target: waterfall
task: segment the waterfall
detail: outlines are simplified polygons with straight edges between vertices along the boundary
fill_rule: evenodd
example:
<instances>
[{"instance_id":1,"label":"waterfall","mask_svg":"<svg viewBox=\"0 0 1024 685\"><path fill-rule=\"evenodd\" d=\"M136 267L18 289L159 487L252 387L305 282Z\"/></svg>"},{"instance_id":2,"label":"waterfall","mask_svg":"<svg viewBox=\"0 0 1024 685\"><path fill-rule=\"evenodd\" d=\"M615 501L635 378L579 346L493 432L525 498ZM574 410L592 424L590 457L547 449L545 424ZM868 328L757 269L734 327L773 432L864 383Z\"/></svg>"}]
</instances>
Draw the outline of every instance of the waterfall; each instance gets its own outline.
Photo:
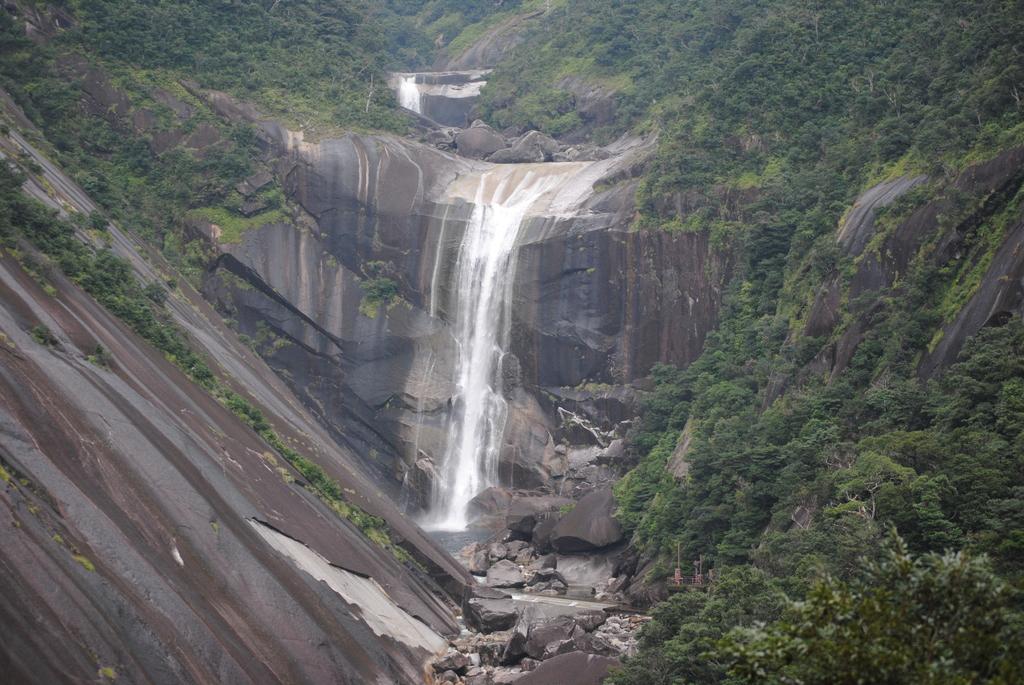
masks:
<instances>
[{"instance_id":1,"label":"waterfall","mask_svg":"<svg viewBox=\"0 0 1024 685\"><path fill-rule=\"evenodd\" d=\"M507 415L507 406L502 387L502 360L507 348L511 318L512 283L515 269L514 248L520 227L529 212L537 209L542 198L572 176L576 165L512 165L496 167L480 174L470 217L455 266L454 306L449 308L457 349L456 370L456 397L449 423L449 436L442 464L434 490L432 507L424 526L438 530L464 530L468 523L467 509L470 500L485 488L497 484L497 468Z\"/></svg>"},{"instance_id":2,"label":"waterfall","mask_svg":"<svg viewBox=\"0 0 1024 685\"><path fill-rule=\"evenodd\" d=\"M421 108L421 96L416 74L409 74L400 77L398 92L399 104L403 107L417 113L422 113Z\"/></svg>"}]
</instances>

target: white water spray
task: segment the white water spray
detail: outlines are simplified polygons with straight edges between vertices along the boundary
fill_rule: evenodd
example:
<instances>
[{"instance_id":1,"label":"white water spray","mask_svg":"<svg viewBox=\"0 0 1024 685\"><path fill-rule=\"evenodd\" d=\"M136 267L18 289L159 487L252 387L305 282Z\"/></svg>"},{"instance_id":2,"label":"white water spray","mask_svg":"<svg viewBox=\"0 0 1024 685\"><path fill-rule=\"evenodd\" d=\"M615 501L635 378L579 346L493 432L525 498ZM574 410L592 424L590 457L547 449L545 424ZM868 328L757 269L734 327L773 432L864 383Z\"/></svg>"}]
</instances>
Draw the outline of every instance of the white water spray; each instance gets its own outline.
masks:
<instances>
[{"instance_id":1,"label":"white water spray","mask_svg":"<svg viewBox=\"0 0 1024 685\"><path fill-rule=\"evenodd\" d=\"M403 107L417 113L422 113L421 106L421 95L417 80L416 74L402 75L399 82L398 93L399 104Z\"/></svg>"},{"instance_id":2,"label":"white water spray","mask_svg":"<svg viewBox=\"0 0 1024 685\"><path fill-rule=\"evenodd\" d=\"M473 210L463 239L455 269L454 307L450 308L458 355L456 363L456 402L450 419L449 436L430 514L424 526L437 530L464 530L468 524L468 503L482 490L497 483L497 468L507 415L507 406L502 387L502 359L507 348L511 318L512 283L515 269L514 248L521 224L529 213L540 208L541 200L576 172L577 165L502 165L482 173L475 192Z\"/></svg>"}]
</instances>

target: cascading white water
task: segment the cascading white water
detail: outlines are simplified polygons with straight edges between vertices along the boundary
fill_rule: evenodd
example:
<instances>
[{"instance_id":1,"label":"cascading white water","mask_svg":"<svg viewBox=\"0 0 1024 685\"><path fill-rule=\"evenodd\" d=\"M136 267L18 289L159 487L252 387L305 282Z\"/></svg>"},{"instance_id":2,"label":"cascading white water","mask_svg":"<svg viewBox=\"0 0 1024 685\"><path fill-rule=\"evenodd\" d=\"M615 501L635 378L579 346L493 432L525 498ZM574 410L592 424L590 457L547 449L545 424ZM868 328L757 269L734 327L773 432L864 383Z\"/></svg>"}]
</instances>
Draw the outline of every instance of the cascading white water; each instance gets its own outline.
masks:
<instances>
[{"instance_id":1,"label":"cascading white water","mask_svg":"<svg viewBox=\"0 0 1024 685\"><path fill-rule=\"evenodd\" d=\"M452 531L466 529L468 522L467 510L470 500L485 488L497 483L497 466L508 408L502 390L501 366L508 340L511 316L511 292L514 273L514 248L521 224L542 198L577 171L576 165L532 165L501 166L482 173L475 193L473 209L456 263L456 282L453 290L454 306L450 310L458 355L456 363L456 402L450 419L449 436L440 473L434 489L434 501L425 526L432 529Z\"/></svg>"},{"instance_id":2,"label":"cascading white water","mask_svg":"<svg viewBox=\"0 0 1024 685\"><path fill-rule=\"evenodd\" d=\"M419 87L416 81L418 77L414 74L400 76L398 91L399 104L403 107L417 113L422 113L421 106L421 95Z\"/></svg>"}]
</instances>

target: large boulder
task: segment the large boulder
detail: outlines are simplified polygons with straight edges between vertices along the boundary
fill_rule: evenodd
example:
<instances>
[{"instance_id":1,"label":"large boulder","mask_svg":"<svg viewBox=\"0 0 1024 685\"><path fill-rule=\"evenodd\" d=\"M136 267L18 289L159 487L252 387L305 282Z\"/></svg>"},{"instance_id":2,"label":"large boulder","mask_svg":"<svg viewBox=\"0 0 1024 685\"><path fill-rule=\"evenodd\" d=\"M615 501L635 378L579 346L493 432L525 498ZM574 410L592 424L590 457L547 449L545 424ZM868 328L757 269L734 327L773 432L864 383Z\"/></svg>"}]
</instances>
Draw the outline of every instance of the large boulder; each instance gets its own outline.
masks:
<instances>
[{"instance_id":1,"label":"large boulder","mask_svg":"<svg viewBox=\"0 0 1024 685\"><path fill-rule=\"evenodd\" d=\"M546 514L556 511L561 507L571 503L571 499L554 495L533 495L516 497L511 500L506 510L505 521L506 528L525 537L531 537L537 524Z\"/></svg>"},{"instance_id":2,"label":"large boulder","mask_svg":"<svg viewBox=\"0 0 1024 685\"><path fill-rule=\"evenodd\" d=\"M536 558L529 566L530 570L553 569L557 568L557 556L554 554L546 554Z\"/></svg>"},{"instance_id":3,"label":"large boulder","mask_svg":"<svg viewBox=\"0 0 1024 685\"><path fill-rule=\"evenodd\" d=\"M575 622L588 633L593 631L605 623L608 617L604 611L599 609L591 609L574 615Z\"/></svg>"},{"instance_id":4,"label":"large boulder","mask_svg":"<svg viewBox=\"0 0 1024 685\"><path fill-rule=\"evenodd\" d=\"M530 627L525 647L526 654L532 658L540 660L545 660L563 653L576 650L574 639L586 633L583 629L578 627L572 616L558 616L548 620L536 623Z\"/></svg>"},{"instance_id":5,"label":"large boulder","mask_svg":"<svg viewBox=\"0 0 1024 685\"><path fill-rule=\"evenodd\" d=\"M508 640L503 651L501 662L506 665L510 665L519 661L522 657L526 655L526 649L531 621L530 617L524 614L520 616L512 630Z\"/></svg>"},{"instance_id":6,"label":"large boulder","mask_svg":"<svg viewBox=\"0 0 1024 685\"><path fill-rule=\"evenodd\" d=\"M558 143L553 139L538 131L530 131L517 140L511 147L499 150L488 157L488 161L495 163L538 163L551 161L560 149Z\"/></svg>"},{"instance_id":7,"label":"large boulder","mask_svg":"<svg viewBox=\"0 0 1024 685\"><path fill-rule=\"evenodd\" d=\"M487 548L477 544L469 557L468 564L468 569L472 574L479 575L485 574L490 566L490 561Z\"/></svg>"},{"instance_id":8,"label":"large boulder","mask_svg":"<svg viewBox=\"0 0 1024 685\"><path fill-rule=\"evenodd\" d=\"M621 541L623 537L622 528L613 515L616 506L611 489L602 489L589 494L579 501L573 510L563 516L553 528L550 539L552 548L561 553L584 552L598 550Z\"/></svg>"},{"instance_id":9,"label":"large boulder","mask_svg":"<svg viewBox=\"0 0 1024 685\"><path fill-rule=\"evenodd\" d=\"M503 559L490 567L487 571L486 577L488 586L502 588L518 588L525 586L525 581L522 573L518 566L512 562Z\"/></svg>"},{"instance_id":10,"label":"large boulder","mask_svg":"<svg viewBox=\"0 0 1024 685\"><path fill-rule=\"evenodd\" d=\"M523 550L529 546L527 542L515 539L505 543L506 551L505 559L514 560Z\"/></svg>"},{"instance_id":11,"label":"large boulder","mask_svg":"<svg viewBox=\"0 0 1024 685\"><path fill-rule=\"evenodd\" d=\"M459 132L455 138L456 147L459 155L475 159L484 159L506 146L506 142L500 134L490 127L485 125L474 125L474 126Z\"/></svg>"},{"instance_id":12,"label":"large boulder","mask_svg":"<svg viewBox=\"0 0 1024 685\"><path fill-rule=\"evenodd\" d=\"M615 439L597 455L597 463L604 465L613 465L620 464L626 456L625 443L623 439Z\"/></svg>"},{"instance_id":13,"label":"large boulder","mask_svg":"<svg viewBox=\"0 0 1024 685\"><path fill-rule=\"evenodd\" d=\"M465 622L468 627L478 632L487 633L510 629L515 625L518 615L515 605L508 594L492 588L478 586L468 589L467 597L463 604L463 613Z\"/></svg>"},{"instance_id":14,"label":"large boulder","mask_svg":"<svg viewBox=\"0 0 1024 685\"><path fill-rule=\"evenodd\" d=\"M565 578L554 568L540 568L535 571L529 580L528 585L533 586L542 583L549 583L553 581L558 581L563 585L567 585Z\"/></svg>"},{"instance_id":15,"label":"large boulder","mask_svg":"<svg viewBox=\"0 0 1024 685\"><path fill-rule=\"evenodd\" d=\"M611 669L620 665L619 659L588 654L577 651L559 655L546 661L518 681L516 685L550 685L554 683L561 685L600 685L608 675Z\"/></svg>"},{"instance_id":16,"label":"large boulder","mask_svg":"<svg viewBox=\"0 0 1024 685\"><path fill-rule=\"evenodd\" d=\"M492 486L482 491L471 499L469 503L469 510L472 515L487 515L502 514L508 510L513 497L512 493L508 489L496 486Z\"/></svg>"},{"instance_id":17,"label":"large boulder","mask_svg":"<svg viewBox=\"0 0 1024 685\"><path fill-rule=\"evenodd\" d=\"M493 563L505 559L508 553L508 549L506 545L497 542L488 545L487 550L489 560Z\"/></svg>"},{"instance_id":18,"label":"large boulder","mask_svg":"<svg viewBox=\"0 0 1024 685\"><path fill-rule=\"evenodd\" d=\"M499 456L498 475L501 482L512 484L519 490L541 488L548 486L552 477L562 475L562 457L556 453L556 446L552 437L553 426L550 417L536 398L521 387L515 387L511 392L505 391L509 399L505 433Z\"/></svg>"},{"instance_id":19,"label":"large boulder","mask_svg":"<svg viewBox=\"0 0 1024 685\"><path fill-rule=\"evenodd\" d=\"M568 589L568 585L557 572L549 570L546 572L548 578L543 578L544 572L540 572L530 580L530 589L532 593L551 596L563 595L567 593Z\"/></svg>"}]
</instances>

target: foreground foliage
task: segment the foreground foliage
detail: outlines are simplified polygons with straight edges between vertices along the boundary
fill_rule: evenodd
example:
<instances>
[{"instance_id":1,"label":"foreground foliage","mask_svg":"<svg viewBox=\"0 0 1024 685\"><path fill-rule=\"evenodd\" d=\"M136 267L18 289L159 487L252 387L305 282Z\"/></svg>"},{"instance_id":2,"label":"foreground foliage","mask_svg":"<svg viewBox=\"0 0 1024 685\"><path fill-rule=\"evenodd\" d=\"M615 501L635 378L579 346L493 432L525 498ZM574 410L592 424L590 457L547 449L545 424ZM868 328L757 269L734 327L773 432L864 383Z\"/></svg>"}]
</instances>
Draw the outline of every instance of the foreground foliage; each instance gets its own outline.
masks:
<instances>
[{"instance_id":1,"label":"foreground foliage","mask_svg":"<svg viewBox=\"0 0 1024 685\"><path fill-rule=\"evenodd\" d=\"M987 560L962 553L928 554L914 559L897 540L878 563L869 564L863 576L847 583L828 578L817 582L802 602L794 603L783 618L767 626L733 630L720 644L719 655L729 662L729 671L743 682L853 685L862 682L950 685L973 683L1015 684L1024 679L1024 614L1007 606L1015 598L1006 584L993 574Z\"/></svg>"},{"instance_id":2,"label":"foreground foliage","mask_svg":"<svg viewBox=\"0 0 1024 685\"><path fill-rule=\"evenodd\" d=\"M645 625L640 636L640 653L634 658L627 660L626 667L610 680L615 685L675 685L679 683L695 683L716 682L725 676L725 666L718 660L707 655L733 626L751 626L778 618L785 607L786 599L778 584L761 571L751 566L738 566L723 570L716 582L713 592L685 592L677 593L651 611L652 620Z\"/></svg>"},{"instance_id":3,"label":"foreground foliage","mask_svg":"<svg viewBox=\"0 0 1024 685\"><path fill-rule=\"evenodd\" d=\"M803 601L787 602L776 584L761 571L747 565L726 569L709 592L678 593L653 611L653 619L641 632L641 652L610 679L614 685L680 685L692 683L761 683L814 685L897 684L907 683L945 685L973 683L1011 684L1024 679L1024 619L1020 595L994 574L987 559L964 553L929 553L915 558L894 535L878 561L860 565L850 582L827 576L815 581Z\"/></svg>"}]
</instances>

